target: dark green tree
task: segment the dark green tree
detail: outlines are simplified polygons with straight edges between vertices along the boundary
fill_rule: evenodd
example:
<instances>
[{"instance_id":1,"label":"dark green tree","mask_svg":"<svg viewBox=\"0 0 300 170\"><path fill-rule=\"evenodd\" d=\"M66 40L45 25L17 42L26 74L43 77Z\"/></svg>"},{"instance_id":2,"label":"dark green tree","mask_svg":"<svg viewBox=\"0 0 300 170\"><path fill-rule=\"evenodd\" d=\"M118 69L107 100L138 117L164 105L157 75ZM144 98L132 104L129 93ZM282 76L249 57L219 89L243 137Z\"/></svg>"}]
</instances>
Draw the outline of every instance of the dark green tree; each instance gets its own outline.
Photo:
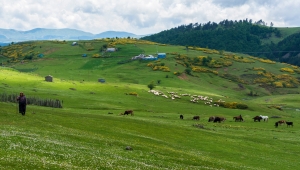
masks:
<instances>
[{"instance_id":1,"label":"dark green tree","mask_svg":"<svg viewBox=\"0 0 300 170\"><path fill-rule=\"evenodd\" d=\"M186 74L191 75L192 71L193 70L189 67L185 69L185 73L188 73Z\"/></svg>"},{"instance_id":2,"label":"dark green tree","mask_svg":"<svg viewBox=\"0 0 300 170\"><path fill-rule=\"evenodd\" d=\"M154 82L152 82L146 86L151 90L155 88L155 86Z\"/></svg>"}]
</instances>

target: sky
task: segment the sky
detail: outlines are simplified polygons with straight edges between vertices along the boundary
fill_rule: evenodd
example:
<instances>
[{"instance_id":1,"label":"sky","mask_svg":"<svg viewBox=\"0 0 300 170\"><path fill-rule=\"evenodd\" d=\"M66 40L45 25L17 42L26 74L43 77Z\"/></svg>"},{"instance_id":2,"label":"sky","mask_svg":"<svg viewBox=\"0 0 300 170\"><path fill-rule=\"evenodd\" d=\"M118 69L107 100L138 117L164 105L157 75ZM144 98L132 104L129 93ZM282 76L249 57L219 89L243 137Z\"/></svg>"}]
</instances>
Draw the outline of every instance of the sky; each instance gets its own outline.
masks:
<instances>
[{"instance_id":1,"label":"sky","mask_svg":"<svg viewBox=\"0 0 300 170\"><path fill-rule=\"evenodd\" d=\"M218 23L226 19L231 20L236 20L251 19L254 21L264 20L269 26L272 21L274 27L300 27L300 0L0 0L0 28L5 29L14 29L20 31L27 31L36 28L46 28L53 29L68 28L75 29L95 34L101 33L107 31L123 31L133 33L137 35L144 35L156 33L182 25L187 25L191 23L206 23L210 21Z\"/></svg>"}]
</instances>

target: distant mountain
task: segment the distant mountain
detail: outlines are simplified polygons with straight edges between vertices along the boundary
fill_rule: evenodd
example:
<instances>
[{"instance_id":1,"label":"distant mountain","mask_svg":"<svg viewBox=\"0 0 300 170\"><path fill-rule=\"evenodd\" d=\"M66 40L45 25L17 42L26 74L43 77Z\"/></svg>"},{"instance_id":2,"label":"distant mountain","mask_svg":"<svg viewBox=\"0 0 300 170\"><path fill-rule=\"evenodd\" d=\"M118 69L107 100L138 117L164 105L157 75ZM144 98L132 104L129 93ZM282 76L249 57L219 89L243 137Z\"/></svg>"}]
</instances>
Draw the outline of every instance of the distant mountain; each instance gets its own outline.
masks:
<instances>
[{"instance_id":1,"label":"distant mountain","mask_svg":"<svg viewBox=\"0 0 300 170\"><path fill-rule=\"evenodd\" d=\"M74 29L67 29L69 28L61 29L53 29L37 28L27 31L20 31L12 29L0 29L0 42L4 43L17 42L25 41L38 40L79 40L77 39L84 40L89 40L99 38L110 38L117 37L121 38L128 37L137 38L144 37L140 35L136 35L132 33L125 32L111 31L103 32L98 34L94 34Z\"/></svg>"},{"instance_id":2,"label":"distant mountain","mask_svg":"<svg viewBox=\"0 0 300 170\"><path fill-rule=\"evenodd\" d=\"M137 38L144 37L142 36L133 34L133 33L124 32L110 31L105 31L107 32L103 32L99 34L96 34L95 37L98 38L109 38L107 37L111 38L116 37L123 38L128 37Z\"/></svg>"},{"instance_id":3,"label":"distant mountain","mask_svg":"<svg viewBox=\"0 0 300 170\"><path fill-rule=\"evenodd\" d=\"M0 41L0 46L6 46L10 44L8 43L1 43Z\"/></svg>"}]
</instances>

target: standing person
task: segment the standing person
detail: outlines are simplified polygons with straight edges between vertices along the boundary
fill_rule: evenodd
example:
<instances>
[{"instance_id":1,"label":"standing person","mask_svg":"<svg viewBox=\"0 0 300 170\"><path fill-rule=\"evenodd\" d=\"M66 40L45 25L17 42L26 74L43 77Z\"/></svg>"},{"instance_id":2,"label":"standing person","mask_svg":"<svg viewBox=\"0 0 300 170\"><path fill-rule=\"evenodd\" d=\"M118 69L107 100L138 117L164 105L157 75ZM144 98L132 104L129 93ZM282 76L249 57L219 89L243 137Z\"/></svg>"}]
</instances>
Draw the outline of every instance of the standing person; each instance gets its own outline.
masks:
<instances>
[{"instance_id":1,"label":"standing person","mask_svg":"<svg viewBox=\"0 0 300 170\"><path fill-rule=\"evenodd\" d=\"M24 117L26 110L27 100L24 94L22 93L24 92L20 92L20 96L17 97L17 101L19 102L19 113L21 113Z\"/></svg>"}]
</instances>

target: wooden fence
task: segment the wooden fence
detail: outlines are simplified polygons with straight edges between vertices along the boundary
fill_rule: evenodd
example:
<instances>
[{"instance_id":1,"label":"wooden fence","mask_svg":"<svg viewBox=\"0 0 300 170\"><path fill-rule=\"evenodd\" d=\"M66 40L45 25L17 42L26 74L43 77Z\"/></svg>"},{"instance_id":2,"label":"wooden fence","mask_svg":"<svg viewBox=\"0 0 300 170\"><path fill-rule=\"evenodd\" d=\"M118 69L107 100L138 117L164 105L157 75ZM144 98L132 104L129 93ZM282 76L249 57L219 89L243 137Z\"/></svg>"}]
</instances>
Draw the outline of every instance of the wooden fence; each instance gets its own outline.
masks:
<instances>
[{"instance_id":1,"label":"wooden fence","mask_svg":"<svg viewBox=\"0 0 300 170\"><path fill-rule=\"evenodd\" d=\"M57 99L42 99L35 97L26 97L28 106L29 105L34 105L48 107L58 108L62 108L62 104L64 102ZM17 100L18 95L14 94L10 94L2 93L4 94L0 94L0 101L5 102L12 102L16 103L17 102L16 98Z\"/></svg>"}]
</instances>

